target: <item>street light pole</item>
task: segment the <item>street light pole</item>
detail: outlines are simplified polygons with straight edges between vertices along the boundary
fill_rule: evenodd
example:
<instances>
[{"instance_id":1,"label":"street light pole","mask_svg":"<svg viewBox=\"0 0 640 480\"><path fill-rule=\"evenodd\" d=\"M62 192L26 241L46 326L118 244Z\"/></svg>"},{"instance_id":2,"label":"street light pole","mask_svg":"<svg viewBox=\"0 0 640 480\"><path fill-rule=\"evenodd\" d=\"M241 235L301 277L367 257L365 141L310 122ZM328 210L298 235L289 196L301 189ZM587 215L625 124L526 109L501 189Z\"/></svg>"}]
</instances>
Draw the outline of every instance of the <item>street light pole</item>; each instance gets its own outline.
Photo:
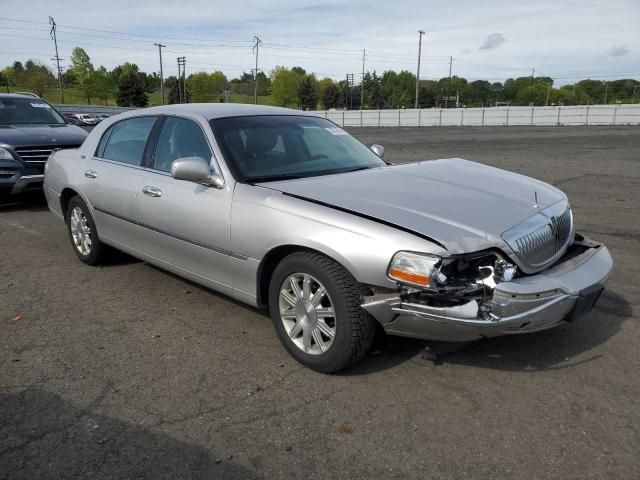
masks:
<instances>
[{"instance_id":1,"label":"street light pole","mask_svg":"<svg viewBox=\"0 0 640 480\"><path fill-rule=\"evenodd\" d=\"M418 57L417 68L416 81L415 104L415 108L418 109L419 107L419 90L420 70L421 54L421 50L422 36L426 33L422 30L419 30L419 42Z\"/></svg>"}]
</instances>

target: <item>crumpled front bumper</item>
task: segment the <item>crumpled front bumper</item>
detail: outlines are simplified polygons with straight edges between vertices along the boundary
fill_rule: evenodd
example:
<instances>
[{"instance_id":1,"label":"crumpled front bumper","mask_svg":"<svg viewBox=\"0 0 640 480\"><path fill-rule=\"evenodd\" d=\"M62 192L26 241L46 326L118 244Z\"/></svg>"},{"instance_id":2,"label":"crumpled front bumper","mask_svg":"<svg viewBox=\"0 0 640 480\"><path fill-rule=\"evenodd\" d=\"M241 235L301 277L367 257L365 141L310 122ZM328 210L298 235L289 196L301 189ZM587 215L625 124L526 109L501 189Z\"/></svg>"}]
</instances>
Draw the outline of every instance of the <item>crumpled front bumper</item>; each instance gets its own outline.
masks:
<instances>
[{"instance_id":1,"label":"crumpled front bumper","mask_svg":"<svg viewBox=\"0 0 640 480\"><path fill-rule=\"evenodd\" d=\"M590 246L584 252L537 274L518 278L511 281L498 283L493 293L493 298L487 304L490 310L484 315L479 313L479 304L474 300L463 306L443 308L405 301L397 294L371 297L362 305L382 326L388 334L426 339L450 341L470 341L478 338L539 331L551 328L566 321L573 321L593 308L603 289L603 285L613 267L613 260L605 245L584 241Z\"/></svg>"}]
</instances>

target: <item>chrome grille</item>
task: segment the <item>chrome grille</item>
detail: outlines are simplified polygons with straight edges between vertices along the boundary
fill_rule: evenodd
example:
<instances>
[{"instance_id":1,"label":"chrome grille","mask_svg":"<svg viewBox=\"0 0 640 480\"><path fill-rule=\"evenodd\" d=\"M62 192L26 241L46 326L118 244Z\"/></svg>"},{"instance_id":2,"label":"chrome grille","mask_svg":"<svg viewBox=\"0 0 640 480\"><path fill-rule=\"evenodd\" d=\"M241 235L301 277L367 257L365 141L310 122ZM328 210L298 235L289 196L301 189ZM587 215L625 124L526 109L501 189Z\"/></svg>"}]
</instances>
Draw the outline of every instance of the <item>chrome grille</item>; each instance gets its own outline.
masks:
<instances>
[{"instance_id":1,"label":"chrome grille","mask_svg":"<svg viewBox=\"0 0 640 480\"><path fill-rule=\"evenodd\" d=\"M51 145L47 146L40 146L18 147L14 148L16 152L25 163L34 165L47 163L46 162L49 156L54 150L60 149L77 148L79 145Z\"/></svg>"},{"instance_id":2,"label":"chrome grille","mask_svg":"<svg viewBox=\"0 0 640 480\"><path fill-rule=\"evenodd\" d=\"M535 270L550 264L562 255L571 242L573 235L572 213L570 207L563 201L540 212L521 224L504 233L503 237L524 265L531 270Z\"/></svg>"}]
</instances>

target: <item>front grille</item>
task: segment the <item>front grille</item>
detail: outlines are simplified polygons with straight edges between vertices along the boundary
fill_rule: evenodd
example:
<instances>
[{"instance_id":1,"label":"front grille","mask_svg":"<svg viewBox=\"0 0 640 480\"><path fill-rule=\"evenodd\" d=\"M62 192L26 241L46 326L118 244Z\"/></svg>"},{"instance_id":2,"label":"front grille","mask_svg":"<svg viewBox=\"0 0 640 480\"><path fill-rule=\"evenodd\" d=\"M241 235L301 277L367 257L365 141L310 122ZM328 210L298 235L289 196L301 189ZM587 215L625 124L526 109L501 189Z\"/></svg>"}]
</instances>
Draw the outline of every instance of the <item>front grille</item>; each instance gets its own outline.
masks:
<instances>
[{"instance_id":1,"label":"front grille","mask_svg":"<svg viewBox=\"0 0 640 480\"><path fill-rule=\"evenodd\" d=\"M78 148L78 145L50 145L46 146L39 146L19 147L15 148L16 152L25 163L33 165L42 164L46 163L49 156L53 151L59 149Z\"/></svg>"},{"instance_id":2,"label":"front grille","mask_svg":"<svg viewBox=\"0 0 640 480\"><path fill-rule=\"evenodd\" d=\"M546 266L558 258L571 243L573 232L572 214L570 208L564 201L540 212L521 224L504 233L503 237L527 268L536 269Z\"/></svg>"}]
</instances>

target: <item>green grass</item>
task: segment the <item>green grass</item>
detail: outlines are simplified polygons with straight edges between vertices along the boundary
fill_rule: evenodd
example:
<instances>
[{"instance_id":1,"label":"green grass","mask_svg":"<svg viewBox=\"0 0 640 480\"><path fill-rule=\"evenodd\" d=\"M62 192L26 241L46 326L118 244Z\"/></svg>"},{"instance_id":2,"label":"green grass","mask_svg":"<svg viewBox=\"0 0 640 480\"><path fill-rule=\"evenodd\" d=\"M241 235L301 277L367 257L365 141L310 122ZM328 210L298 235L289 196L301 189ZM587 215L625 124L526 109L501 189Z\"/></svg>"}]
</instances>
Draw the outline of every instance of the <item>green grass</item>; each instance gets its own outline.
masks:
<instances>
[{"instance_id":1,"label":"green grass","mask_svg":"<svg viewBox=\"0 0 640 480\"><path fill-rule=\"evenodd\" d=\"M87 98L82 90L75 88L66 88L64 91L65 104L88 104ZM60 104L60 92L58 88L49 88L44 90L43 98L47 101L54 104ZM18 86L16 87L9 87L9 92L25 92L29 90L23 87ZM97 99L92 99L92 104L100 105L104 105L104 103ZM109 105L116 105L115 99L109 99L107 103ZM6 92L6 87L4 91Z\"/></svg>"}]
</instances>

